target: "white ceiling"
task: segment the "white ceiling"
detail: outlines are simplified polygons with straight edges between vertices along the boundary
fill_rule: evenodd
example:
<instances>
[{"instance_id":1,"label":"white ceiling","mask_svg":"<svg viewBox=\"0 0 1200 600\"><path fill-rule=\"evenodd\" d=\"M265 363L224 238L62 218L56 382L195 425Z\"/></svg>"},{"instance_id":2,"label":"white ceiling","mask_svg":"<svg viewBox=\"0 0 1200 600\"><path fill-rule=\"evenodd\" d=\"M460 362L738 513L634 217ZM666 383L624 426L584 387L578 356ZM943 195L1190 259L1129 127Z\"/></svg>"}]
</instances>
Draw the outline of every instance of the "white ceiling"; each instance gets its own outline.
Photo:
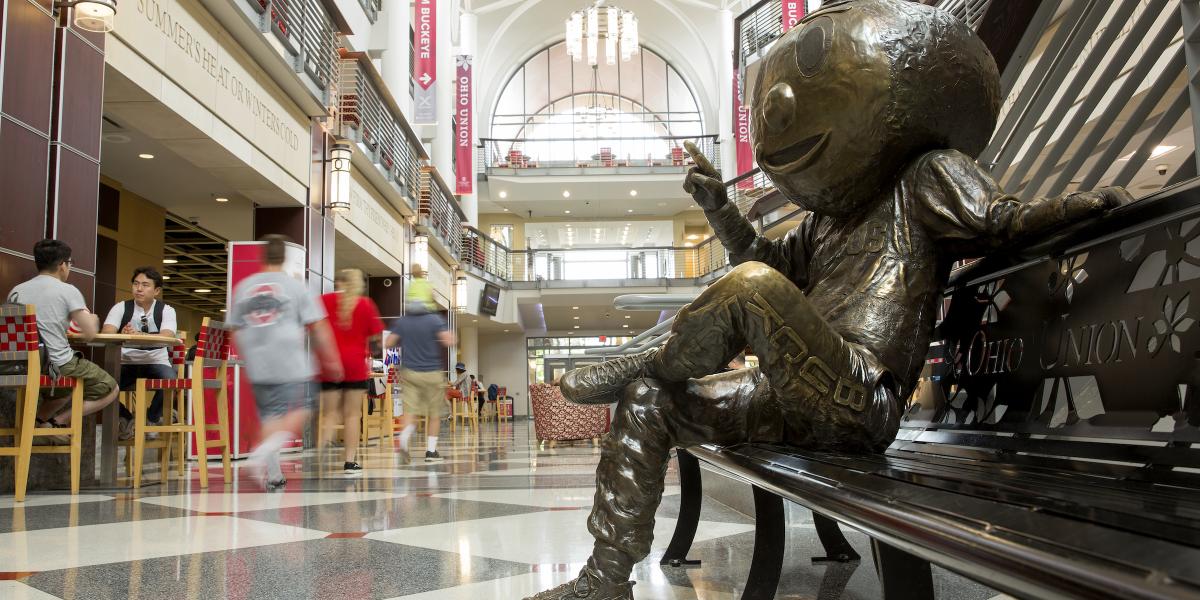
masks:
<instances>
[{"instance_id":1,"label":"white ceiling","mask_svg":"<svg viewBox=\"0 0 1200 600\"><path fill-rule=\"evenodd\" d=\"M674 241L673 222L669 221L606 221L527 223L525 227L525 233L531 248L576 248L630 246L672 246Z\"/></svg>"},{"instance_id":2,"label":"white ceiling","mask_svg":"<svg viewBox=\"0 0 1200 600\"><path fill-rule=\"evenodd\" d=\"M566 176L510 177L492 176L477 185L479 212L484 214L512 212L524 218L551 217L594 218L622 218L630 216L671 216L684 211L695 211L698 217L701 213L691 198L682 189L683 174L674 175L616 176ZM563 197L563 191L569 192L570 197Z\"/></svg>"}]
</instances>

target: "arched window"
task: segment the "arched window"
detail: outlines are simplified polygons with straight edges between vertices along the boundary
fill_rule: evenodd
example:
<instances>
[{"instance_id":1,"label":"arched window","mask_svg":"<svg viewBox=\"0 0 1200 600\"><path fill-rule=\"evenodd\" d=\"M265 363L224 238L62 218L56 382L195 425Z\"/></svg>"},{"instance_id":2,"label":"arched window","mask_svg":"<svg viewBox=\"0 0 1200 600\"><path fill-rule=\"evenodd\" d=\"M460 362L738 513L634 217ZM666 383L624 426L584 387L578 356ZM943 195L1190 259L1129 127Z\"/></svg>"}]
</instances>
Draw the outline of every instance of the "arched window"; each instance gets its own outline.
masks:
<instances>
[{"instance_id":1,"label":"arched window","mask_svg":"<svg viewBox=\"0 0 1200 600\"><path fill-rule=\"evenodd\" d=\"M628 62L590 67L584 62L575 62L567 55L565 42L559 42L534 55L517 70L500 93L491 122L491 138L517 146L534 160L542 163L596 159L605 152L616 160L670 157L671 148L681 145L680 137L696 137L704 134L702 115L696 98L677 70L658 54L644 47Z\"/></svg>"}]
</instances>

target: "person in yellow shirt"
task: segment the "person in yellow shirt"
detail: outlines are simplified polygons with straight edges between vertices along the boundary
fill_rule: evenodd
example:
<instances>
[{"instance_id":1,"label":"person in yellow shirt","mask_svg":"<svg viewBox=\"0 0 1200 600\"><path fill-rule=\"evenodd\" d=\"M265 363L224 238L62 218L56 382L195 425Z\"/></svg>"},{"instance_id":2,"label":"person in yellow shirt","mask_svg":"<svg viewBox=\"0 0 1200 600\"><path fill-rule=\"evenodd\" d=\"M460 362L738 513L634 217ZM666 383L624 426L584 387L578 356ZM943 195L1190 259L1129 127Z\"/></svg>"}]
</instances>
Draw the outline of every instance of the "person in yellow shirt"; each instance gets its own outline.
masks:
<instances>
[{"instance_id":1,"label":"person in yellow shirt","mask_svg":"<svg viewBox=\"0 0 1200 600\"><path fill-rule=\"evenodd\" d=\"M406 294L405 302L406 312L417 314L422 314L436 311L436 306L433 300L433 289L426 277L426 272L421 264L413 264L411 268L411 277Z\"/></svg>"}]
</instances>

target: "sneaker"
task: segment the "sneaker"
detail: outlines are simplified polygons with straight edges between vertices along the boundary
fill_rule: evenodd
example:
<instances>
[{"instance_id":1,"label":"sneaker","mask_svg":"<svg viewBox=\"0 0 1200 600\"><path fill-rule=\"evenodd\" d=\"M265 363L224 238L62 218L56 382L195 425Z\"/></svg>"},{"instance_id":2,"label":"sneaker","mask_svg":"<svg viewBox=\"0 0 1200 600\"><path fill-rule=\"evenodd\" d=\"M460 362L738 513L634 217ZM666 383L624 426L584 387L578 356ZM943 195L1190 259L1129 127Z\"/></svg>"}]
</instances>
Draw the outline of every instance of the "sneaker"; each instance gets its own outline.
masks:
<instances>
[{"instance_id":1,"label":"sneaker","mask_svg":"<svg viewBox=\"0 0 1200 600\"><path fill-rule=\"evenodd\" d=\"M425 454L425 461L426 463L442 461L443 457L436 451L427 451Z\"/></svg>"},{"instance_id":2,"label":"sneaker","mask_svg":"<svg viewBox=\"0 0 1200 600\"><path fill-rule=\"evenodd\" d=\"M401 465L408 465L412 463L411 455L408 450L401 448L398 450L399 460Z\"/></svg>"},{"instance_id":3,"label":"sneaker","mask_svg":"<svg viewBox=\"0 0 1200 600\"><path fill-rule=\"evenodd\" d=\"M632 587L635 583L629 581L616 584L608 584L601 582L597 576L585 567L577 578L554 588L526 598L524 600L633 600Z\"/></svg>"},{"instance_id":4,"label":"sneaker","mask_svg":"<svg viewBox=\"0 0 1200 600\"><path fill-rule=\"evenodd\" d=\"M118 439L122 441L133 439L135 434L135 424L133 420L129 419L121 418L118 428Z\"/></svg>"},{"instance_id":5,"label":"sneaker","mask_svg":"<svg viewBox=\"0 0 1200 600\"><path fill-rule=\"evenodd\" d=\"M344 462L344 470L345 474L358 475L362 474L363 470L362 466L359 463L351 461L352 462Z\"/></svg>"},{"instance_id":6,"label":"sneaker","mask_svg":"<svg viewBox=\"0 0 1200 600\"><path fill-rule=\"evenodd\" d=\"M264 485L266 492L273 492L282 490L286 485L287 481L284 477L276 480L266 480Z\"/></svg>"},{"instance_id":7,"label":"sneaker","mask_svg":"<svg viewBox=\"0 0 1200 600\"><path fill-rule=\"evenodd\" d=\"M641 353L620 357L603 362L575 369L562 376L560 383L560 390L568 401L578 404L610 404L618 400L617 395L631 382L639 378L649 375L648 368L660 351L657 347Z\"/></svg>"}]
</instances>

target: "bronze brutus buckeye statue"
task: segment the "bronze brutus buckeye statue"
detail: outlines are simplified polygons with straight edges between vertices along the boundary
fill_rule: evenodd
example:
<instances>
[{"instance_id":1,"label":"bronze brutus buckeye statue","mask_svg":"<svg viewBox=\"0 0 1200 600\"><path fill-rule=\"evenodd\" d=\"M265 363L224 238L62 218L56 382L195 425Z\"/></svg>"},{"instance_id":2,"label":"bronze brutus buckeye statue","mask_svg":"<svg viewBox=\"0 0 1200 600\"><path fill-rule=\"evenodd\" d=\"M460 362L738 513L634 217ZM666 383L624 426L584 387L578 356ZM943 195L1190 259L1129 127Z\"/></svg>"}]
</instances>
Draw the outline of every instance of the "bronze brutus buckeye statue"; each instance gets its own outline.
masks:
<instances>
[{"instance_id":1,"label":"bronze brutus buckeye statue","mask_svg":"<svg viewBox=\"0 0 1200 600\"><path fill-rule=\"evenodd\" d=\"M661 348L572 371L560 381L565 397L576 403L618 403L611 433L605 436L589 530L596 539L593 553L579 577L533 599L631 600L630 570L649 553L671 447L767 440L845 452L881 452L892 441L926 355L940 293L954 260L983 255L1002 244L1104 211L1129 198L1123 189L1111 188L1022 203L1007 194L973 160L989 141L1001 102L997 66L983 43L965 24L940 9L902 0L860 0L827 3L778 40L765 58L752 95L754 151L760 168L789 200L805 210L798 226L777 242L760 237L727 198L720 175L694 147L688 147L696 162L683 185L707 216L736 266L678 313L670 336ZM758 356L761 368L713 375L748 346Z\"/></svg>"}]
</instances>

